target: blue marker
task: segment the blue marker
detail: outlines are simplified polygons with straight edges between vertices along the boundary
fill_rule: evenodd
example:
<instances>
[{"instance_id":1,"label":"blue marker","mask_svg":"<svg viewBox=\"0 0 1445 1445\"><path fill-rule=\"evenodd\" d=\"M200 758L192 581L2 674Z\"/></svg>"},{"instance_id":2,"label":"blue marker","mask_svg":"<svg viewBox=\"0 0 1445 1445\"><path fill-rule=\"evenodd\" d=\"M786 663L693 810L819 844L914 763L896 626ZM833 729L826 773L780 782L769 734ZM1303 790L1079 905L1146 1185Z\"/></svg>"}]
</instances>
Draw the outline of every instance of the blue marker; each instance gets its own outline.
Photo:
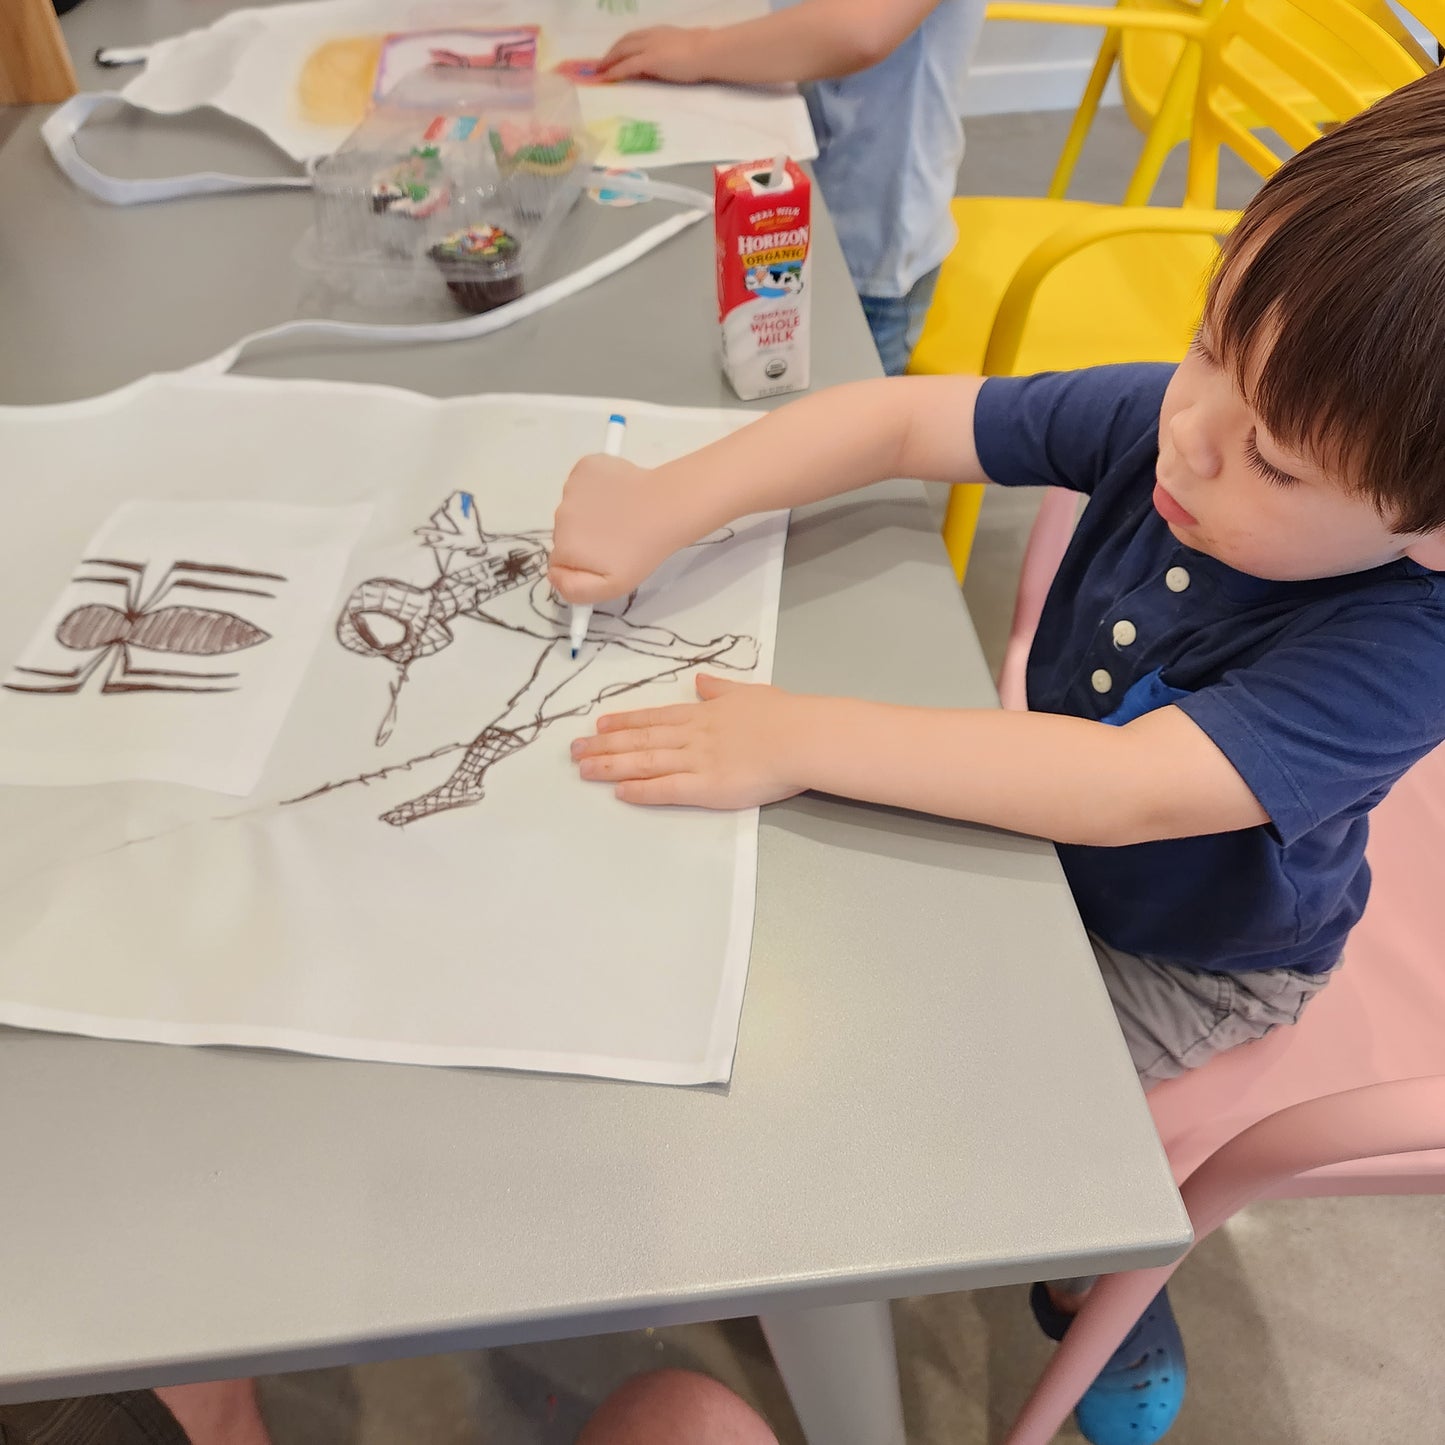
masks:
<instances>
[{"instance_id":1,"label":"blue marker","mask_svg":"<svg viewBox=\"0 0 1445 1445\"><path fill-rule=\"evenodd\" d=\"M587 636L594 607L585 604L572 606L570 617L570 638L571 658L576 659ZM614 413L609 418L603 450L604 455L616 457L621 455L626 432L626 417Z\"/></svg>"}]
</instances>

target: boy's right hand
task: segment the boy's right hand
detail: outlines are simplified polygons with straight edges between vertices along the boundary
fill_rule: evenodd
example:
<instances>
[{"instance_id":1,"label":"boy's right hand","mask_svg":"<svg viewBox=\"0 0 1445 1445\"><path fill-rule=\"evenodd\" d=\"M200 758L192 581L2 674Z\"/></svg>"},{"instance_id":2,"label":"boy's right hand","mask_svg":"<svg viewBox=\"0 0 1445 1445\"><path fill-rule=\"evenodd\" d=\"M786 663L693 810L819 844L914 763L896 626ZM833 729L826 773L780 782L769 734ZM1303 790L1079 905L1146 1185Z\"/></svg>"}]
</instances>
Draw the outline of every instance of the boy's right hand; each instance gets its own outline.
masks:
<instances>
[{"instance_id":1,"label":"boy's right hand","mask_svg":"<svg viewBox=\"0 0 1445 1445\"><path fill-rule=\"evenodd\" d=\"M558 596L570 604L597 604L628 594L649 576L674 550L694 539L684 535L675 507L669 506L668 490L659 483L655 472L620 458L600 454L583 457L570 472L555 517L549 579Z\"/></svg>"}]
</instances>

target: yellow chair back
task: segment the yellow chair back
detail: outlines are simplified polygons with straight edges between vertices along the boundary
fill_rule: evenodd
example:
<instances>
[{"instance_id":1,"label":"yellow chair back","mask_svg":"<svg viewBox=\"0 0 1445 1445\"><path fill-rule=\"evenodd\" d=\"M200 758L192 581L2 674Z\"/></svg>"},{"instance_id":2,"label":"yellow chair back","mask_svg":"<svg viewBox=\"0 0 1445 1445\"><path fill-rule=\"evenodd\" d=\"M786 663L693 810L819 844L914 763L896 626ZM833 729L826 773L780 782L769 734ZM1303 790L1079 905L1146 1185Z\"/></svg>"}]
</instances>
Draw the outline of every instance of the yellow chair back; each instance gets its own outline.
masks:
<instances>
[{"instance_id":1,"label":"yellow chair back","mask_svg":"<svg viewBox=\"0 0 1445 1445\"><path fill-rule=\"evenodd\" d=\"M1118 45L1119 82L1124 105L1137 127L1146 134L1160 111L1167 82L1179 60L1185 43L1179 36L1163 31L1133 31L1123 34ZM1277 5L1265 0L1259 13L1277 20L1282 29L1346 78L1354 79L1371 102L1385 92L1376 76L1369 74L1347 42L1314 18L1287 5ZM1350 0L1353 4L1414 58L1422 71L1435 64L1435 56L1428 54L1385 0ZM1151 11L1166 10L1178 15L1215 15L1224 0L1119 0L1120 9ZM1425 0L1416 18L1427 28L1445 24L1433 0ZM1247 125L1258 126L1258 118L1244 117Z\"/></svg>"},{"instance_id":2,"label":"yellow chair back","mask_svg":"<svg viewBox=\"0 0 1445 1445\"><path fill-rule=\"evenodd\" d=\"M1151 198L1166 158L1176 146L1190 139L1197 56L1190 49L1230 0L1118 0L1113 11L1065 4L989 5L989 18L1105 28L1105 35L1046 194L1053 199L1065 198L1080 154L1110 80L1117 70L1125 110L1147 139L1123 198L1125 205L1145 204ZM1276 25L1285 36L1321 59L1355 88L1368 105L1391 88L1359 55L1348 40L1309 9L1280 0L1254 0L1253 14ZM1435 48L1422 46L1387 0L1349 0L1350 4L1394 40L1422 73L1436 64ZM1445 40L1445 0L1395 0L1425 32ZM1287 82L1278 93L1297 108L1311 109L1314 97ZM1236 100L1237 116L1248 129L1266 124ZM1278 77L1262 67L1270 89L1278 88Z\"/></svg>"},{"instance_id":3,"label":"yellow chair back","mask_svg":"<svg viewBox=\"0 0 1445 1445\"><path fill-rule=\"evenodd\" d=\"M1217 196L1219 152L1228 148L1262 177L1271 175L1285 158L1258 133L1261 125L1275 133L1288 154L1305 148L1326 128L1349 119L1382 95L1418 78L1425 72L1413 42L1379 26L1351 0L1226 0L1201 44L1185 196L1186 206L1213 206ZM1342 47L1378 81L1376 87L1363 83L1358 65L1343 69L1337 62ZM1334 40L1327 53L1312 48L1300 37L1317 30Z\"/></svg>"},{"instance_id":4,"label":"yellow chair back","mask_svg":"<svg viewBox=\"0 0 1445 1445\"><path fill-rule=\"evenodd\" d=\"M1179 42L1178 57L1145 140L1141 169L1160 163L1181 132L1189 138L1186 206L1177 209L1131 204L1113 207L1046 199L960 197L952 204L961 239L942 267L932 306L908 369L915 373L1022 374L1132 360L1176 360L1184 354L1202 305L1204 279L1236 214L1215 210L1220 152L1229 149L1263 178L1325 130L1364 109L1375 97L1420 77L1430 64L1400 27L1380 27L1355 0L1165 0L1151 8L1139 0L1108 8L1006 1L988 6L991 19L1104 25L1112 34L1167 34ZM961 582L967 563L983 488L959 485L951 491L943 535ZM1093 95L1086 95L1068 144L1081 146ZM1330 38L1330 45L1313 46L1300 39L1317 33ZM1090 88L1101 93L1105 80L1097 69ZM1257 132L1263 126L1274 132L1274 145ZM1427 2L1445 11L1445 0Z\"/></svg>"}]
</instances>

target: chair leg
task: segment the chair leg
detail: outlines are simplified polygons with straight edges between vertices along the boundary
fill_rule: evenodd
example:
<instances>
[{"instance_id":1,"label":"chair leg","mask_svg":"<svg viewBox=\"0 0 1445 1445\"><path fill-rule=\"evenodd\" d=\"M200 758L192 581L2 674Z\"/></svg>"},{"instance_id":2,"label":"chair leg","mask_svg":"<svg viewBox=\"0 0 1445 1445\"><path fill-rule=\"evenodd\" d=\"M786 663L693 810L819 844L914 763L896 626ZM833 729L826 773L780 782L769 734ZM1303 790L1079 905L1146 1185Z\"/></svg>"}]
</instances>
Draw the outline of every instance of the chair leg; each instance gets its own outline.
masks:
<instances>
[{"instance_id":1,"label":"chair leg","mask_svg":"<svg viewBox=\"0 0 1445 1445\"><path fill-rule=\"evenodd\" d=\"M1445 1149L1445 1076L1377 1083L1301 1102L1271 1114L1235 1136L1197 1167L1180 1188L1198 1239L1204 1238L1246 1204L1266 1194L1276 1185L1317 1169L1354 1160Z\"/></svg>"},{"instance_id":2,"label":"chair leg","mask_svg":"<svg viewBox=\"0 0 1445 1445\"><path fill-rule=\"evenodd\" d=\"M1040 1378L1005 1440L1005 1445L1045 1445L1053 1439L1087 1389L1182 1260L1167 1266L1106 1276L1096 1284Z\"/></svg>"},{"instance_id":3,"label":"chair leg","mask_svg":"<svg viewBox=\"0 0 1445 1445\"><path fill-rule=\"evenodd\" d=\"M1180 1188L1199 1243L1241 1208L1281 1182L1322 1167L1352 1160L1445 1148L1445 1076L1374 1084L1313 1099L1279 1110L1242 1131L1202 1163ZM1004 1445L1046 1445L1147 1306L1183 1260L1167 1266L1107 1276L1095 1286L1024 1407Z\"/></svg>"},{"instance_id":4,"label":"chair leg","mask_svg":"<svg viewBox=\"0 0 1445 1445\"><path fill-rule=\"evenodd\" d=\"M1102 42L1079 106L1076 111L1049 186L1047 194L1050 199L1061 200L1065 198L1076 165L1096 115L1104 91L1120 52L1120 41L1117 31L1110 31Z\"/></svg>"},{"instance_id":5,"label":"chair leg","mask_svg":"<svg viewBox=\"0 0 1445 1445\"><path fill-rule=\"evenodd\" d=\"M1190 135L1191 113L1200 73L1200 57L1194 46L1186 46L1166 86L1157 115L1146 136L1139 158L1124 195L1124 205L1144 205L1148 203L1167 159L1173 148Z\"/></svg>"},{"instance_id":6,"label":"chair leg","mask_svg":"<svg viewBox=\"0 0 1445 1445\"><path fill-rule=\"evenodd\" d=\"M986 487L978 484L961 484L951 487L942 533L957 582L961 586L964 581Z\"/></svg>"},{"instance_id":7,"label":"chair leg","mask_svg":"<svg viewBox=\"0 0 1445 1445\"><path fill-rule=\"evenodd\" d=\"M1218 194L1220 142L1216 139L1205 139L1195 136L1189 148L1186 175L1185 207L1212 207Z\"/></svg>"}]
</instances>

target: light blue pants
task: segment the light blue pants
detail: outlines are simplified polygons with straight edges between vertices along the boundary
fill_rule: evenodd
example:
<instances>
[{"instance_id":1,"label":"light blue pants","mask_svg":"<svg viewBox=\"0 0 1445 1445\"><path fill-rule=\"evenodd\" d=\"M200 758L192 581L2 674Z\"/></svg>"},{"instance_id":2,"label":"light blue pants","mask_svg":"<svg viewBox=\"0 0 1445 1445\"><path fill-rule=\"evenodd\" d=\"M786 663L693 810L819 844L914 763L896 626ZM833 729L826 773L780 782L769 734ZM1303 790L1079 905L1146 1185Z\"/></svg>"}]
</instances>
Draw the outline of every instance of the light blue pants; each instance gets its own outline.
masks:
<instances>
[{"instance_id":1,"label":"light blue pants","mask_svg":"<svg viewBox=\"0 0 1445 1445\"><path fill-rule=\"evenodd\" d=\"M903 374L912 351L919 338L940 270L936 268L919 279L904 297L859 297L886 375L895 376Z\"/></svg>"}]
</instances>

